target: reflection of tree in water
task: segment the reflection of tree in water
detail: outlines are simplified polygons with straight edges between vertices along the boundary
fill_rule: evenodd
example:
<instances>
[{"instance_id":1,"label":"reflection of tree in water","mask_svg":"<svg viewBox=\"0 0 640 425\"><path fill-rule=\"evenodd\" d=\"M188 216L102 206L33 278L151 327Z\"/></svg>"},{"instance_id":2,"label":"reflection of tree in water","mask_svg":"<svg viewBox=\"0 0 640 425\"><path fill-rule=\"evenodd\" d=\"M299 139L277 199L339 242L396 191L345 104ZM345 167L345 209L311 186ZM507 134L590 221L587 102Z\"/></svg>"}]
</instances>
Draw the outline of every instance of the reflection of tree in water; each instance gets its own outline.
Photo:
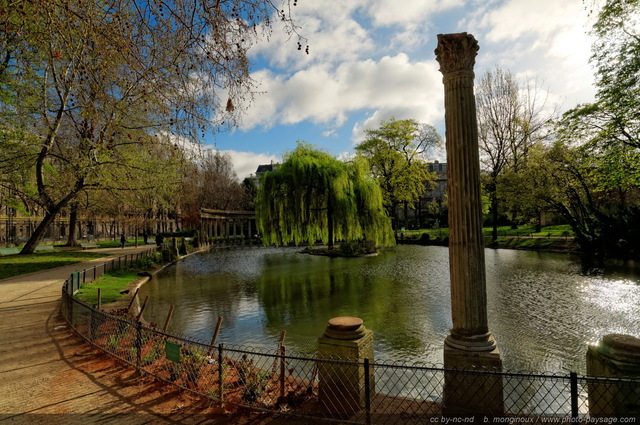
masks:
<instances>
[{"instance_id":1,"label":"reflection of tree in water","mask_svg":"<svg viewBox=\"0 0 640 425\"><path fill-rule=\"evenodd\" d=\"M192 274L182 268L178 268L165 275L146 284L141 292L141 297L148 295L153 299L145 311L145 318L162 326L172 303L175 307L169 330L173 333L184 334L206 340L212 336L218 315L224 316L222 334L226 333L224 328L235 328L237 314L241 309L240 305L245 287L244 281L232 273L220 273L215 276Z\"/></svg>"},{"instance_id":2,"label":"reflection of tree in water","mask_svg":"<svg viewBox=\"0 0 640 425\"><path fill-rule=\"evenodd\" d=\"M329 258L298 255L301 259L290 260L285 266L274 261L273 267L267 267L258 279L258 292L261 305L265 312L267 330L276 334L281 330L287 330L287 340L296 341L296 337L319 337L323 332L329 318L340 316L357 316L364 320L367 327L376 333L376 342L382 342L396 349L414 351L421 349L424 345L421 333L416 331L415 326L422 328L422 324L416 324L415 310L425 310L425 321L429 315L421 299L413 298L407 284L394 275L393 266L381 271L379 266L383 263L381 258Z\"/></svg>"}]
</instances>

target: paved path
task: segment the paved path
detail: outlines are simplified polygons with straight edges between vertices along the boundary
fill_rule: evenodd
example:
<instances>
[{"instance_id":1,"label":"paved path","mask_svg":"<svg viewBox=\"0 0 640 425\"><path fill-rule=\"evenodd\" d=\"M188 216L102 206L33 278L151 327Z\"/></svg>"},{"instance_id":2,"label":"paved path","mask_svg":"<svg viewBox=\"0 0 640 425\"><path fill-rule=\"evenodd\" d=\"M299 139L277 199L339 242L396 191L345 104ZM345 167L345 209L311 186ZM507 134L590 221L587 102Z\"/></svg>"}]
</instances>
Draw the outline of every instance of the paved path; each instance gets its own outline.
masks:
<instances>
[{"instance_id":1,"label":"paved path","mask_svg":"<svg viewBox=\"0 0 640 425\"><path fill-rule=\"evenodd\" d=\"M0 423L57 424L73 424L108 423L119 424L238 423L229 415L202 415L202 409L194 414L184 407L194 403L181 392L157 383L149 378L134 378L132 369L112 360L87 344L68 329L59 313L62 283L71 273L105 261L105 258L6 279L0 280ZM102 252L120 254L139 252L151 246L135 248L98 249Z\"/></svg>"}]
</instances>

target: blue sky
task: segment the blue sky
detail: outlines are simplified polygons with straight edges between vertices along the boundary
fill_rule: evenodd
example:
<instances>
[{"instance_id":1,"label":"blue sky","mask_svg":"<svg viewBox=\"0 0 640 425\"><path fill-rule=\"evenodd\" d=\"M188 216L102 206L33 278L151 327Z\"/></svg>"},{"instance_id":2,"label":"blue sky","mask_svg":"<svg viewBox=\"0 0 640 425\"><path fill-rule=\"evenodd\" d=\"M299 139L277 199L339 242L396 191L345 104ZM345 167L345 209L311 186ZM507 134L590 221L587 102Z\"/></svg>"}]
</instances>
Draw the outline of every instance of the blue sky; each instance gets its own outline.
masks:
<instances>
[{"instance_id":1,"label":"blue sky","mask_svg":"<svg viewBox=\"0 0 640 425\"><path fill-rule=\"evenodd\" d=\"M364 130L378 127L381 120L411 118L434 126L444 135L443 84L434 53L439 33L467 32L474 35L480 46L475 66L476 82L486 70L497 66L510 71L520 78L534 77L549 96L549 102L559 104L561 112L594 99L593 73L588 61L590 54L589 20L582 0L402 0L298 0L292 11L293 17L309 44L309 55L297 50L297 38L288 39L286 35L276 27L269 41L260 42L251 49L252 75L258 86L254 102L249 106L238 129L207 138L205 144L231 154L239 179L247 177L261 164L280 161L284 152L294 148L297 140L309 142L336 156L352 154L354 145L363 140Z\"/></svg>"}]
</instances>

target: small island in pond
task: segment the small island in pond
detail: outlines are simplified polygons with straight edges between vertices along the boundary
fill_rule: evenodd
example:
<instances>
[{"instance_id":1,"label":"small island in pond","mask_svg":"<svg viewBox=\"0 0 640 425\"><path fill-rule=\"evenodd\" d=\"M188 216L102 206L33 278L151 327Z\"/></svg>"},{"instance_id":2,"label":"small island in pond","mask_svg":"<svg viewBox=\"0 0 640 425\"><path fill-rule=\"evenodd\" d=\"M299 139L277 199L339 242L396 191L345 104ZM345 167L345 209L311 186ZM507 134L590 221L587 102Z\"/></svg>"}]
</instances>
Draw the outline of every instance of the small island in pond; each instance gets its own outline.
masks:
<instances>
[{"instance_id":1,"label":"small island in pond","mask_svg":"<svg viewBox=\"0 0 640 425\"><path fill-rule=\"evenodd\" d=\"M378 255L377 248L371 240L366 242L355 242L343 243L338 247L313 247L309 246L298 252L304 254L325 256L332 257L363 257L376 256Z\"/></svg>"}]
</instances>

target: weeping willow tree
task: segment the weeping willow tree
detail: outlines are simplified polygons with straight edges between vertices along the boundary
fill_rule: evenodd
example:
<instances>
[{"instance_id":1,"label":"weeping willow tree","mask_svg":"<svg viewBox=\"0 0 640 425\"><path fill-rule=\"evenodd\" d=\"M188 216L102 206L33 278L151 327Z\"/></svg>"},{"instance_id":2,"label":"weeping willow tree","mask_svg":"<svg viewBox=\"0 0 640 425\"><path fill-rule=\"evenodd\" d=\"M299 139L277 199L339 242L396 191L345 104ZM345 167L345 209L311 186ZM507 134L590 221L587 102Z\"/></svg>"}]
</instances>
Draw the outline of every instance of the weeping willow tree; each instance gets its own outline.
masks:
<instances>
[{"instance_id":1,"label":"weeping willow tree","mask_svg":"<svg viewBox=\"0 0 640 425\"><path fill-rule=\"evenodd\" d=\"M256 201L257 224L265 245L278 245L322 242L332 248L335 241L372 241L379 246L391 246L395 243L390 221L383 207L381 191L377 182L369 176L367 163L360 159L350 162L343 162L300 141L297 148L285 155L284 162L276 170L266 173L262 178Z\"/></svg>"}]
</instances>

